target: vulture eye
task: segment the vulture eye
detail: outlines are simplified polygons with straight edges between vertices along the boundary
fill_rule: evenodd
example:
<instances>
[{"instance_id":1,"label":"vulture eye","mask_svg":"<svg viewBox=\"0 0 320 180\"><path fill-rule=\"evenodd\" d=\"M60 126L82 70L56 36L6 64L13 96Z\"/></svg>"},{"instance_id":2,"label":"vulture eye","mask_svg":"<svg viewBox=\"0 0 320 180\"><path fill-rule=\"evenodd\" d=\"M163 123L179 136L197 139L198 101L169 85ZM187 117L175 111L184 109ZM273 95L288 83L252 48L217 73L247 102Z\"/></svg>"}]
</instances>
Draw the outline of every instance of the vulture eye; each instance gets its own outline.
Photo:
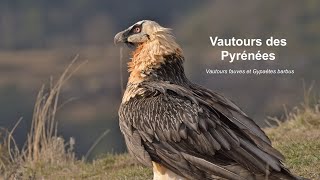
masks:
<instances>
[{"instance_id":1,"label":"vulture eye","mask_svg":"<svg viewBox=\"0 0 320 180\"><path fill-rule=\"evenodd\" d=\"M133 30L134 33L140 33L141 29L140 27L135 27Z\"/></svg>"}]
</instances>

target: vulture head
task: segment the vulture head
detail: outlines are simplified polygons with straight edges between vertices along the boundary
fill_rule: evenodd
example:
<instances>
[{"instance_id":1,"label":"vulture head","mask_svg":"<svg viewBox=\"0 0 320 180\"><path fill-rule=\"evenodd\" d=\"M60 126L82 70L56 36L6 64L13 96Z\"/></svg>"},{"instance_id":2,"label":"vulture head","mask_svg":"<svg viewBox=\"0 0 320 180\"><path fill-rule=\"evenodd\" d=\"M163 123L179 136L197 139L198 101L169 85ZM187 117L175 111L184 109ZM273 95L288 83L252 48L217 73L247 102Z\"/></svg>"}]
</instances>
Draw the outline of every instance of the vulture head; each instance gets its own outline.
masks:
<instances>
[{"instance_id":1,"label":"vulture head","mask_svg":"<svg viewBox=\"0 0 320 180\"><path fill-rule=\"evenodd\" d=\"M149 20L143 20L138 22L126 29L116 34L114 38L114 44L125 44L133 50L131 60L128 64L128 71L131 72L129 80L140 82L146 75L146 73L159 68L168 60L168 56L173 56L182 58L182 51L180 47L176 42L174 37L171 32L171 29L160 26L157 22Z\"/></svg>"},{"instance_id":2,"label":"vulture head","mask_svg":"<svg viewBox=\"0 0 320 180\"><path fill-rule=\"evenodd\" d=\"M126 29L116 34L114 41L115 44L124 43L131 47L133 46L136 47L146 42L154 40L156 38L157 34L170 34L170 29L160 26L157 22L149 20L143 20L138 22Z\"/></svg>"},{"instance_id":3,"label":"vulture head","mask_svg":"<svg viewBox=\"0 0 320 180\"><path fill-rule=\"evenodd\" d=\"M157 54L161 53L168 54L172 53L172 51L181 51L180 47L179 46L176 42L171 32L171 29L160 26L157 22L149 20L143 20L138 22L126 29L116 34L114 38L114 42L116 45L119 44L123 43L132 48L135 50L136 49L140 46L143 45L147 45L156 48L160 47L164 51L160 52L153 52ZM170 52L165 52L165 51L169 51Z\"/></svg>"}]
</instances>

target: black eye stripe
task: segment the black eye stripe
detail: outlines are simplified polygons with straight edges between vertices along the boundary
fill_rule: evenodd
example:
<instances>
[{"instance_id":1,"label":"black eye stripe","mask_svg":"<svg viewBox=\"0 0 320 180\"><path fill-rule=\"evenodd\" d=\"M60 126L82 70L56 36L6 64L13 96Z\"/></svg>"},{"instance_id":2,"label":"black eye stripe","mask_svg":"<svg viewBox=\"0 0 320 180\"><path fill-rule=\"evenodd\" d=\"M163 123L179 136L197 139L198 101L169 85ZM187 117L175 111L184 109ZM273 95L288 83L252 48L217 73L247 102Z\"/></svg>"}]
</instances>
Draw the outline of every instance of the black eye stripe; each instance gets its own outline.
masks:
<instances>
[{"instance_id":1,"label":"black eye stripe","mask_svg":"<svg viewBox=\"0 0 320 180\"><path fill-rule=\"evenodd\" d=\"M138 24L136 25L135 25L131 28L130 33L134 34L135 32L133 31L137 28L140 28L140 32L141 32L142 26L142 24Z\"/></svg>"}]
</instances>

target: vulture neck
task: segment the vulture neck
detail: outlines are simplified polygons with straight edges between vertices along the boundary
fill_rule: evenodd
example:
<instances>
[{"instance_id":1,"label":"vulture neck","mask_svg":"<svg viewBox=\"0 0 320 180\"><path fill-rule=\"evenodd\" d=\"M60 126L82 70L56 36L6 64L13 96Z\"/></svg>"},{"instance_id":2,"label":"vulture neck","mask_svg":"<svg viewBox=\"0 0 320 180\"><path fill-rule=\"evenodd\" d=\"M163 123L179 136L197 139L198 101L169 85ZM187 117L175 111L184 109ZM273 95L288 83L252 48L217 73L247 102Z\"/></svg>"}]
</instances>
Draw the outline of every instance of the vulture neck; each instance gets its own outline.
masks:
<instances>
[{"instance_id":1,"label":"vulture neck","mask_svg":"<svg viewBox=\"0 0 320 180\"><path fill-rule=\"evenodd\" d=\"M181 84L186 84L188 81L185 75L183 65L183 57L179 56L175 55L177 54L171 54L173 55L168 55L163 58L165 58L165 62L158 68L153 70L148 77L148 80L153 81L167 81L171 83L178 84L183 85Z\"/></svg>"},{"instance_id":2,"label":"vulture neck","mask_svg":"<svg viewBox=\"0 0 320 180\"><path fill-rule=\"evenodd\" d=\"M187 82L187 79L184 73L183 64L184 59L182 55L182 51L178 44L170 37L163 36L159 36L156 40L149 41L138 46L134 52L133 51L132 60L128 64L130 74L128 84L138 84L145 81L168 81L172 83L181 84Z\"/></svg>"}]
</instances>

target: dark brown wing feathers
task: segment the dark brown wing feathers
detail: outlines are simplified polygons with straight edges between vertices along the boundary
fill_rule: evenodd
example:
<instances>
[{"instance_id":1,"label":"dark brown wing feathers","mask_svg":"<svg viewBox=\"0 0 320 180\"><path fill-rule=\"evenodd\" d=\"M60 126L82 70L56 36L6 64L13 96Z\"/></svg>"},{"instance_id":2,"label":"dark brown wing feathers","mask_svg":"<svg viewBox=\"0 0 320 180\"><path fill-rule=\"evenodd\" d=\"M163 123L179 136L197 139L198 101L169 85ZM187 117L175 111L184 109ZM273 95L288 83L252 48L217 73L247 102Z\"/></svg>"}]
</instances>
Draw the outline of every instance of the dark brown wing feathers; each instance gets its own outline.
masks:
<instances>
[{"instance_id":1,"label":"dark brown wing feathers","mask_svg":"<svg viewBox=\"0 0 320 180\"><path fill-rule=\"evenodd\" d=\"M195 85L187 87L168 83L169 82L142 82L139 87L144 88L146 93L142 96L138 96L122 104L119 111L120 119L120 126L125 135L125 139L129 150L139 161L146 165L151 165L151 160L161 163L174 172L191 179L213 179L217 178L213 174L229 179L246 179L254 175L251 173L264 174L270 170L270 180L275 173L284 171L287 176L293 178L289 173L284 170L282 164L283 156L276 150L271 145L270 141L263 131L235 105L230 101L210 91ZM275 175L273 179L279 179Z\"/></svg>"}]
</instances>

